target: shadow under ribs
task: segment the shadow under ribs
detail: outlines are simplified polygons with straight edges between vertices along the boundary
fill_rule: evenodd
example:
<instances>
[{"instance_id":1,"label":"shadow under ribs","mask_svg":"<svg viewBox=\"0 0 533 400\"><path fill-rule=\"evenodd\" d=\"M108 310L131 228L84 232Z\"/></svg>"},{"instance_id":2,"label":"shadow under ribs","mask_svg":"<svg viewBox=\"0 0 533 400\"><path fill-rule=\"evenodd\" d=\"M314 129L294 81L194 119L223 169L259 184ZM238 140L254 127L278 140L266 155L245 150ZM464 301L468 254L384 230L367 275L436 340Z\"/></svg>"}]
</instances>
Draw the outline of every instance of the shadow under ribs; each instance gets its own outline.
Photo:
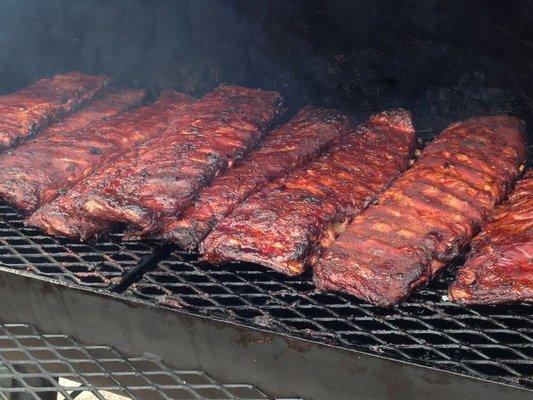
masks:
<instances>
[{"instance_id":1,"label":"shadow under ribs","mask_svg":"<svg viewBox=\"0 0 533 400\"><path fill-rule=\"evenodd\" d=\"M402 110L393 110L374 115L337 144L327 153L304 169L276 181L243 203L208 236L200 247L200 251L207 260L216 263L235 260L257 263L291 275L303 273L306 264L314 262L323 248L327 247L346 223L365 208L380 192L406 168L414 145L415 135L409 112Z\"/></svg>"},{"instance_id":2,"label":"shadow under ribs","mask_svg":"<svg viewBox=\"0 0 533 400\"><path fill-rule=\"evenodd\" d=\"M533 170L529 170L518 183L507 201L497 208L490 220L483 228L480 234L474 238L468 260L464 266L459 270L456 281L450 286L449 294L452 301L467 304L491 304L524 301L533 301Z\"/></svg>"},{"instance_id":3,"label":"shadow under ribs","mask_svg":"<svg viewBox=\"0 0 533 400\"><path fill-rule=\"evenodd\" d=\"M522 121L508 116L474 118L451 125L433 142L425 148L416 164L390 187L379 199L379 204L370 207L354 220L315 266L315 283L320 289L347 292L377 305L389 306L404 299L417 287L431 279L447 262L459 255L481 224L504 197L519 174L519 170L525 159L525 127Z\"/></svg>"},{"instance_id":4,"label":"shadow under ribs","mask_svg":"<svg viewBox=\"0 0 533 400\"><path fill-rule=\"evenodd\" d=\"M104 170L85 184L79 203L83 209L95 218L113 222L123 222L140 230L139 234L149 234L160 229L163 223L190 204L197 192L234 161L244 156L261 138L268 127L281 111L281 97L278 93L233 86L221 86L195 103L188 112L174 122L161 137L140 149L127 154L118 161Z\"/></svg>"},{"instance_id":5,"label":"shadow under ribs","mask_svg":"<svg viewBox=\"0 0 533 400\"><path fill-rule=\"evenodd\" d=\"M41 79L33 84L14 93L8 94L0 97L0 150L8 148L36 133L63 116L73 111L79 106L91 100L109 81L108 77L90 75L77 72L71 72L45 79Z\"/></svg>"},{"instance_id":6,"label":"shadow under ribs","mask_svg":"<svg viewBox=\"0 0 533 400\"><path fill-rule=\"evenodd\" d=\"M96 123L71 135L59 133L43 143L39 151L49 156L49 163L43 170L47 177L45 181L35 180L31 188L39 193L51 193L51 198L41 199L37 197L32 202L42 205L46 200L51 202L38 209L27 221L28 225L39 227L48 233L76 237L78 233L77 227L70 220L72 211L77 212L79 206L72 203L73 199L67 190L108 163L113 162L124 153L159 135L167 126L169 122L187 109L192 101L190 96L170 90L164 92L157 101L152 104L134 109L118 115L108 121ZM58 190L62 192L54 201L50 201L58 195ZM28 190L29 195L33 195L32 191ZM106 224L101 225L104 230Z\"/></svg>"},{"instance_id":7,"label":"shadow under ribs","mask_svg":"<svg viewBox=\"0 0 533 400\"><path fill-rule=\"evenodd\" d=\"M38 207L50 201L58 195L58 190L69 188L67 182L72 181L79 150L76 141L77 131L86 127L98 121L103 121L127 109L138 105L144 97L144 92L131 90L107 91L103 97L45 129L39 136L0 156L0 196L15 207L26 212L32 212Z\"/></svg>"},{"instance_id":8,"label":"shadow under ribs","mask_svg":"<svg viewBox=\"0 0 533 400\"><path fill-rule=\"evenodd\" d=\"M269 182L311 161L333 145L335 141L349 132L352 120L336 111L317 107L304 107L290 121L271 132L259 149L255 151L239 165L229 169L222 175L216 178L211 185L202 190L195 201L177 217L164 226L157 236L160 239L175 242L185 249L194 250L213 228L247 198L264 187Z\"/></svg>"}]
</instances>

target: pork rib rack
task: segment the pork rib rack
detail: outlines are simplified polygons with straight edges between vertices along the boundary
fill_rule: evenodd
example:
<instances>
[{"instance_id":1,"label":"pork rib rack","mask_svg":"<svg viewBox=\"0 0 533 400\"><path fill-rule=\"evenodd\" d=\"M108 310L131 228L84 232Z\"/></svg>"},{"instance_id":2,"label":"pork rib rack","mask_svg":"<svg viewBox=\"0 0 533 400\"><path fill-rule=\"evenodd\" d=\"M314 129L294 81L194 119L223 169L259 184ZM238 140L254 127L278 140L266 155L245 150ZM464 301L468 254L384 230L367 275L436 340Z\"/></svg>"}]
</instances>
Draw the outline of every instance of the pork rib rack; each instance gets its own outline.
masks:
<instances>
[{"instance_id":1,"label":"pork rib rack","mask_svg":"<svg viewBox=\"0 0 533 400\"><path fill-rule=\"evenodd\" d=\"M159 230L168 217L172 217L189 205L198 191L204 187L219 173L232 163L246 155L260 140L268 127L281 111L281 97L278 93L232 86L221 86L195 103L188 112L172 124L162 136L140 150L127 154L93 179L86 187L82 207L95 218L115 222L125 222L146 235Z\"/></svg>"},{"instance_id":2,"label":"pork rib rack","mask_svg":"<svg viewBox=\"0 0 533 400\"><path fill-rule=\"evenodd\" d=\"M159 135L166 127L170 121L190 106L192 99L187 95L170 90L164 92L157 101L152 104L125 112L106 122L94 124L88 128L77 132L73 135L57 137L58 144L51 142L44 152L51 152L52 165L47 168L48 181L43 185L36 180L33 187L38 189L39 193L52 193L52 199L59 194L57 199L41 207L28 219L27 224L43 229L47 233L69 236L71 231L76 232L76 226L69 226L68 217L64 212L63 207L68 205L69 193L68 189L72 188L80 181L108 163L112 163L125 152L140 145L146 141ZM40 206L51 198L44 199L36 197ZM51 169L54 173L52 179ZM58 153L54 153L55 148Z\"/></svg>"},{"instance_id":3,"label":"pork rib rack","mask_svg":"<svg viewBox=\"0 0 533 400\"><path fill-rule=\"evenodd\" d=\"M258 191L271 181L315 159L332 145L338 139L348 133L351 125L351 119L335 111L316 107L304 107L289 122L274 130L266 139L260 148L252 153L249 158L239 165L229 169L226 173L216 178L211 185L202 190L193 204L183 211L180 216L165 225L157 237L177 243L183 248L190 250L196 249L200 243L215 226L249 196Z\"/></svg>"},{"instance_id":4,"label":"pork rib rack","mask_svg":"<svg viewBox=\"0 0 533 400\"><path fill-rule=\"evenodd\" d=\"M244 154L261 136L262 132L280 111L280 97L277 93L234 87L221 87L195 103L166 129L159 138L146 144L139 149L133 150L80 183L65 195L40 210L30 218L30 222L44 228L47 232L77 238L86 239L108 229L113 222L125 222L146 227L158 222L163 215L175 215L180 206L185 207L199 189L215 174L232 160Z\"/></svg>"},{"instance_id":5,"label":"pork rib rack","mask_svg":"<svg viewBox=\"0 0 533 400\"><path fill-rule=\"evenodd\" d=\"M475 237L472 243L472 248L465 266L460 269L456 280L449 289L450 298L454 301L466 304L492 304L525 301L533 301L533 170L529 170L519 182L507 201L499 207L479 235Z\"/></svg>"},{"instance_id":6,"label":"pork rib rack","mask_svg":"<svg viewBox=\"0 0 533 400\"><path fill-rule=\"evenodd\" d=\"M247 261L263 265L290 275L296 275L302 273L306 264L312 264L320 253L334 238L343 225L360 212L393 180L407 167L415 137L409 113L403 110L394 110L375 115L330 149L330 151L304 169L274 182L268 187L252 196L240 206L209 235L200 247L200 251L207 260L216 263L233 260Z\"/></svg>"},{"instance_id":7,"label":"pork rib rack","mask_svg":"<svg viewBox=\"0 0 533 400\"><path fill-rule=\"evenodd\" d=\"M0 150L8 148L41 130L54 121L71 112L79 106L90 100L108 83L109 79L103 76L96 76L75 72L71 72L45 79L41 79L33 84L14 93L0 97Z\"/></svg>"},{"instance_id":8,"label":"pork rib rack","mask_svg":"<svg viewBox=\"0 0 533 400\"><path fill-rule=\"evenodd\" d=\"M46 141L47 136L62 133L66 134L71 133L85 128L97 122L108 120L125 111L141 104L146 96L143 90L126 89L106 88L94 100L75 112L64 117L46 128L42 133L32 140L37 141Z\"/></svg>"},{"instance_id":9,"label":"pork rib rack","mask_svg":"<svg viewBox=\"0 0 533 400\"><path fill-rule=\"evenodd\" d=\"M370 207L361 215L356 218L326 253L314 269L316 285L321 289L348 292L377 305L389 306L404 299L417 287L431 279L446 263L460 254L484 220L490 215L496 204L502 200L518 176L526 152L523 122L514 117L504 116L474 118L451 125L432 143L425 148L415 166L399 179L381 196L377 205Z\"/></svg>"},{"instance_id":10,"label":"pork rib rack","mask_svg":"<svg viewBox=\"0 0 533 400\"><path fill-rule=\"evenodd\" d=\"M121 90L111 91L87 106L46 129L37 137L32 140L22 144L15 149L0 155L0 196L17 208L26 212L31 212L41 205L47 203L57 196L58 192L68 189L70 184L91 171L92 164L86 165L89 156L97 157L100 150L96 145L91 149L90 144L87 140L87 132L94 132L93 127L103 126L107 125L107 119L116 115L122 111L141 103L145 92L136 90Z\"/></svg>"}]
</instances>

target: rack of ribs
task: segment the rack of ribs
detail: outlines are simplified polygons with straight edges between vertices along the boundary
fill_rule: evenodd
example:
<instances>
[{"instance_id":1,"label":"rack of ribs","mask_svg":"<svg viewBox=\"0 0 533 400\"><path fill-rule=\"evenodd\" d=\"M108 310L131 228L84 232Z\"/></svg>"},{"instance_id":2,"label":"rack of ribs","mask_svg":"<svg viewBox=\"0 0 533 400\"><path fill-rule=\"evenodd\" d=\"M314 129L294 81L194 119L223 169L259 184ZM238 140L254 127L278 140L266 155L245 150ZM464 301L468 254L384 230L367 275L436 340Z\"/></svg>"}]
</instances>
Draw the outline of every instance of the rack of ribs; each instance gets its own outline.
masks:
<instances>
[{"instance_id":1,"label":"rack of ribs","mask_svg":"<svg viewBox=\"0 0 533 400\"><path fill-rule=\"evenodd\" d=\"M188 96L174 92L164 94L155 104L130 110L110 118L96 122L83 129L74 132L56 131L26 143L13 151L0 157L0 196L18 208L29 213L49 202L72 187L79 181L92 173L109 161L126 151L155 136L164 129L166 123L191 101ZM141 91L124 91L119 102L127 108L139 103L145 94Z\"/></svg>"},{"instance_id":2,"label":"rack of ribs","mask_svg":"<svg viewBox=\"0 0 533 400\"><path fill-rule=\"evenodd\" d=\"M271 132L259 149L255 151L241 164L230 169L224 174L216 178L211 185L201 190L195 202L182 212L180 216L167 223L159 233L158 238L177 243L184 249L194 250L211 230L249 196L261 189L271 181L296 169L316 158L333 145L335 141L349 132L352 120L336 111L317 107L304 107L290 121Z\"/></svg>"},{"instance_id":3,"label":"rack of ribs","mask_svg":"<svg viewBox=\"0 0 533 400\"><path fill-rule=\"evenodd\" d=\"M6 149L29 137L65 115L73 111L78 107L91 100L109 81L108 77L89 75L77 72L72 72L45 79L41 79L33 84L14 93L0 97L0 150Z\"/></svg>"},{"instance_id":4,"label":"rack of ribs","mask_svg":"<svg viewBox=\"0 0 533 400\"><path fill-rule=\"evenodd\" d=\"M180 207L186 207L199 189L207 184L215 174L236 159L244 155L259 139L267 127L281 111L281 98L277 93L245 88L222 86L195 102L188 111L172 122L161 136L138 149L133 150L80 183L65 195L39 210L30 218L30 222L42 228L47 232L85 240L109 228L115 222L125 222L145 229L155 226L164 215L175 216Z\"/></svg>"},{"instance_id":5,"label":"rack of ribs","mask_svg":"<svg viewBox=\"0 0 533 400\"><path fill-rule=\"evenodd\" d=\"M410 114L402 109L376 114L331 148L327 153L304 169L277 180L251 197L237 208L208 235L199 248L204 258L216 264L236 260L260 264L290 275L301 274L307 264L313 264L321 253L332 241L350 220L368 206L384 188L400 175L407 166L414 145L415 137Z\"/></svg>"},{"instance_id":6,"label":"rack of ribs","mask_svg":"<svg viewBox=\"0 0 533 400\"><path fill-rule=\"evenodd\" d=\"M314 276L317 287L326 290L347 292L377 305L390 306L406 298L410 293L433 277L448 262L459 255L482 223L490 214L497 203L501 201L518 176L526 155L524 123L516 118L507 116L478 117L454 124L441 133L439 137L425 148L416 164L381 195L378 204L370 207L354 220L314 267Z\"/></svg>"},{"instance_id":7,"label":"rack of ribs","mask_svg":"<svg viewBox=\"0 0 533 400\"><path fill-rule=\"evenodd\" d=\"M136 90L121 90L119 91L110 91L105 95L77 112L68 116L58 123L51 125L35 138L22 144L16 148L0 155L0 196L15 207L28 213L33 211L39 206L53 199L59 191L68 189L68 183L87 172L79 170L89 168L83 164L83 151L90 152L87 148L87 143L81 143L83 133L95 126L107 125L107 119L112 117L127 109L137 105L141 102L145 92Z\"/></svg>"},{"instance_id":8,"label":"rack of ribs","mask_svg":"<svg viewBox=\"0 0 533 400\"><path fill-rule=\"evenodd\" d=\"M275 92L231 86L221 86L195 103L187 114L175 121L160 138L139 150L127 154L92 181L81 208L98 219L129 224L141 234L159 231L166 219L174 216L191 203L198 191L207 185L218 174L235 161L245 156L260 140L269 126L281 112L281 96Z\"/></svg>"},{"instance_id":9,"label":"rack of ribs","mask_svg":"<svg viewBox=\"0 0 533 400\"><path fill-rule=\"evenodd\" d=\"M141 104L145 98L145 92L142 90L126 89L108 88L102 91L94 100L75 112L66 116L58 121L50 125L31 141L38 142L45 142L48 136L52 136L61 132L69 134L87 127L96 122L108 120L125 111Z\"/></svg>"},{"instance_id":10,"label":"rack of ribs","mask_svg":"<svg viewBox=\"0 0 533 400\"><path fill-rule=\"evenodd\" d=\"M498 207L488 223L484 225L480 234L474 238L466 264L459 270L457 278L450 288L449 295L452 301L467 304L492 304L525 301L533 301L533 170L529 170L519 182L506 202Z\"/></svg>"}]
</instances>

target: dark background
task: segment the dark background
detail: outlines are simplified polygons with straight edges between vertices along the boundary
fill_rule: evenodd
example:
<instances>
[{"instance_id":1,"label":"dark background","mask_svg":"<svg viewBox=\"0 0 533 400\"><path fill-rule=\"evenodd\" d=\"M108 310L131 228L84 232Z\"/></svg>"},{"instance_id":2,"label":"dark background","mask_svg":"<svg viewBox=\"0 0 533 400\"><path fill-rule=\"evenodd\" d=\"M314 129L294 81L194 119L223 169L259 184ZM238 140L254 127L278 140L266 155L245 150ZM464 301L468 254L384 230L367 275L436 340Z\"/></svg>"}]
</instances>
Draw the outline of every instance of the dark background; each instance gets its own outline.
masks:
<instances>
[{"instance_id":1,"label":"dark background","mask_svg":"<svg viewBox=\"0 0 533 400\"><path fill-rule=\"evenodd\" d=\"M417 127L439 129L454 120L474 115L506 112L519 115L532 122L532 104L533 36L530 30L533 25L533 1L449 1L445 0L395 1L372 0L354 1L147 1L0 0L0 93L12 91L40 77L74 69L111 75L118 84L159 89L170 86L199 95L223 82L280 90L294 108L307 103L338 107L362 117L373 111L399 106L410 109L414 114Z\"/></svg>"}]
</instances>

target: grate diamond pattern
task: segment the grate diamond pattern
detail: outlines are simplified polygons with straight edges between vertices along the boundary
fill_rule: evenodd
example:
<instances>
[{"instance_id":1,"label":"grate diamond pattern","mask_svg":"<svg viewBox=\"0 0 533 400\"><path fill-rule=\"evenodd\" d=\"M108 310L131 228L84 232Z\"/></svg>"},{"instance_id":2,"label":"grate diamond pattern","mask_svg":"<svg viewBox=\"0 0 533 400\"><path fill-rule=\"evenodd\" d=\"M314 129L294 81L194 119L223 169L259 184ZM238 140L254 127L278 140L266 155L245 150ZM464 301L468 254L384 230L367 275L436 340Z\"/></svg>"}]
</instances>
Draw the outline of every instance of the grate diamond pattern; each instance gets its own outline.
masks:
<instances>
[{"instance_id":1,"label":"grate diamond pattern","mask_svg":"<svg viewBox=\"0 0 533 400\"><path fill-rule=\"evenodd\" d=\"M17 324L0 324L0 399L20 398L17 395L26 394L23 398L69 400L75 399L122 400L134 399L157 400L183 399L192 400L216 399L221 400L261 400L270 398L254 386L246 384L222 384L217 382L202 371L190 370L181 371L170 369L156 359L143 357L127 358L108 346L82 345L64 334L49 335L41 333L32 326Z\"/></svg>"},{"instance_id":2,"label":"grate diamond pattern","mask_svg":"<svg viewBox=\"0 0 533 400\"><path fill-rule=\"evenodd\" d=\"M195 254L175 252L168 260L160 262L156 269L145 274L143 278L129 289L126 294L195 313L222 318L347 348L351 348L492 380L496 380L533 389L533 306L526 304L466 307L448 302L445 296L447 288L453 276L453 271L449 271L430 286L413 296L405 303L392 309L379 308L344 294L323 293L316 291L309 274L302 277L290 277L250 264L230 264L224 267L217 267L197 261Z\"/></svg>"},{"instance_id":3,"label":"grate diamond pattern","mask_svg":"<svg viewBox=\"0 0 533 400\"><path fill-rule=\"evenodd\" d=\"M154 248L148 244L139 242L130 242L120 243L120 233L112 233L109 241L92 244L81 243L63 238L43 235L41 231L24 226L24 217L4 202L0 202L0 264L14 269L30 271L42 276L50 277L76 284L97 288L109 288L112 284L120 282L123 276L129 271L136 266L141 258L154 252Z\"/></svg>"}]
</instances>

